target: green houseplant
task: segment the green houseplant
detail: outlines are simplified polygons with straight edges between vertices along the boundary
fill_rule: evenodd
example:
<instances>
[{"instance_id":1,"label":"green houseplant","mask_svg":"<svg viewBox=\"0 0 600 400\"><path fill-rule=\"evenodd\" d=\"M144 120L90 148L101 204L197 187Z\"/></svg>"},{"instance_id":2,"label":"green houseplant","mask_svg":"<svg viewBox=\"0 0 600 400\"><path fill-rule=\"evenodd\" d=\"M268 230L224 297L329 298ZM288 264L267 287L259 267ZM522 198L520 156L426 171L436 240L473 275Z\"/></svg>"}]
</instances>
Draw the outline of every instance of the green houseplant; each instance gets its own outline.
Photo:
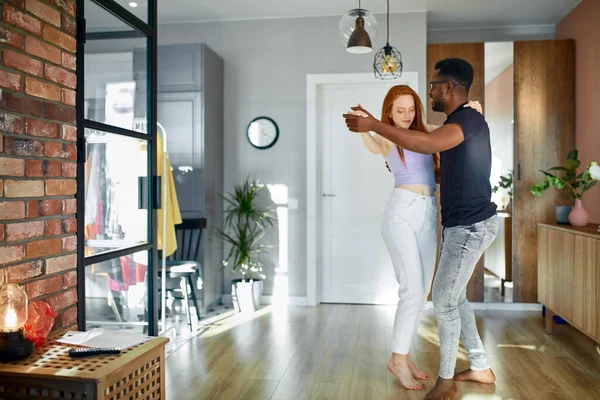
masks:
<instances>
[{"instance_id":1,"label":"green houseplant","mask_svg":"<svg viewBox=\"0 0 600 400\"><path fill-rule=\"evenodd\" d=\"M575 226L585 226L589 221L589 216L582 203L583 194L594 186L600 177L600 168L596 162L591 162L582 173L577 174L577 168L580 168L581 162L578 158L578 150L573 150L568 154L565 166L556 166L546 171L540 170L545 176L543 181L537 183L531 187L530 192L536 196L541 196L548 188L553 187L559 190L565 189L568 195L575 200L575 207L566 206L566 209L557 207L557 218L559 223L566 223L565 219L565 215L568 211L568 222Z\"/></svg>"},{"instance_id":2,"label":"green houseplant","mask_svg":"<svg viewBox=\"0 0 600 400\"><path fill-rule=\"evenodd\" d=\"M217 229L218 236L223 239L226 251L226 255L222 263L223 267L230 265L232 273L239 273L242 277L232 281L232 297L235 309L239 311L255 311L260 305L260 299L262 295L263 264L259 257L269 246L262 243L265 228L273 225L276 221L270 208L257 206L257 197L264 186L247 178L244 182L235 186L232 192L221 195L225 204L223 228Z\"/></svg>"},{"instance_id":3,"label":"green houseplant","mask_svg":"<svg viewBox=\"0 0 600 400\"><path fill-rule=\"evenodd\" d=\"M500 188L507 190L509 197L509 202L506 207L506 211L509 215L511 212L512 201L513 191L513 172L512 170L505 176L500 176L500 180L498 183L498 185L493 187L492 190L493 193L497 193Z\"/></svg>"}]
</instances>

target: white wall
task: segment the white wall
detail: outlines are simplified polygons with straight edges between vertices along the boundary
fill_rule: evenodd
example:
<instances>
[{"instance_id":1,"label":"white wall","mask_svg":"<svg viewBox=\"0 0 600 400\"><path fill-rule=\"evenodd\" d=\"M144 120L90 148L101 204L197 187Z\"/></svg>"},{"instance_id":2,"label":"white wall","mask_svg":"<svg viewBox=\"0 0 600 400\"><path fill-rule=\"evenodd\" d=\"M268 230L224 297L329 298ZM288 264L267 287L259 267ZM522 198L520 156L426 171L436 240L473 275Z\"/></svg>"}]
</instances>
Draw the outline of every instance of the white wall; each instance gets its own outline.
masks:
<instances>
[{"instance_id":1,"label":"white wall","mask_svg":"<svg viewBox=\"0 0 600 400\"><path fill-rule=\"evenodd\" d=\"M225 68L224 180L226 191L249 175L266 183L287 185L290 199L298 199L298 208L289 211L289 296L306 296L306 181L306 74L371 72L374 53L363 55L348 55L340 41L337 27L340 17L329 17L240 21L167 25L161 25L159 29L159 44L192 43L205 43L224 60ZM412 13L390 15L390 43L401 51L405 70L419 71L421 93L426 93L426 13ZM279 124L280 136L278 143L271 149L260 151L251 147L245 136L246 127L251 120L260 115L270 116ZM385 17L378 14L379 32L373 46L378 49L385 44ZM230 275L226 271L223 293L228 293ZM276 263L277 257L273 253L272 257Z\"/></svg>"}]
</instances>

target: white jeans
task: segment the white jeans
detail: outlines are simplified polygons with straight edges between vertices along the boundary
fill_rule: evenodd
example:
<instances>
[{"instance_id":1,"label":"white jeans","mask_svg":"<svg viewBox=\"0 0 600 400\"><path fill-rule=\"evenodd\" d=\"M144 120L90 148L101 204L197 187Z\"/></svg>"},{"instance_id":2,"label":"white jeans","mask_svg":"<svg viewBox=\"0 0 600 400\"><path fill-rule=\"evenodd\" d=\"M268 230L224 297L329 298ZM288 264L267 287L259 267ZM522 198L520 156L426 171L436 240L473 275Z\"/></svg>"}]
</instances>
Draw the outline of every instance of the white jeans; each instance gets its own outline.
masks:
<instances>
[{"instance_id":1,"label":"white jeans","mask_svg":"<svg viewBox=\"0 0 600 400\"><path fill-rule=\"evenodd\" d=\"M430 290L435 267L437 244L437 206L434 196L424 196L402 189L395 188L387 205L383 216L382 229L383 237L391 257L399 287L398 294L399 299L395 317L391 346L393 352L399 354L411 354L411 346L421 320L421 311L425 303Z\"/></svg>"}]
</instances>

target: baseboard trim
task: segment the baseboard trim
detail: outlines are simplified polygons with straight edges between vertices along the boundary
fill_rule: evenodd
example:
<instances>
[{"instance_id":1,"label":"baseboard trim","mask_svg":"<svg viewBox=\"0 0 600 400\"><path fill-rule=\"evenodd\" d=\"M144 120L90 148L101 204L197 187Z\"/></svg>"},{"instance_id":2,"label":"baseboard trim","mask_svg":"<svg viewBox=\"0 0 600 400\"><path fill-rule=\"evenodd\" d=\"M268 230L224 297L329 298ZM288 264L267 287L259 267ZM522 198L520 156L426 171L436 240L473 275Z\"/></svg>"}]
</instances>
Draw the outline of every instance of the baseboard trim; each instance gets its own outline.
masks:
<instances>
[{"instance_id":1,"label":"baseboard trim","mask_svg":"<svg viewBox=\"0 0 600 400\"><path fill-rule=\"evenodd\" d=\"M302 297L288 296L287 298L281 299L277 299L277 304L279 305L284 304L292 306L307 306L308 302L306 297ZM232 296L229 294L221 295L221 300L222 304L231 306L233 304L232 300ZM265 305L269 305L273 304L274 296L268 295L263 295L261 299L261 304Z\"/></svg>"}]
</instances>

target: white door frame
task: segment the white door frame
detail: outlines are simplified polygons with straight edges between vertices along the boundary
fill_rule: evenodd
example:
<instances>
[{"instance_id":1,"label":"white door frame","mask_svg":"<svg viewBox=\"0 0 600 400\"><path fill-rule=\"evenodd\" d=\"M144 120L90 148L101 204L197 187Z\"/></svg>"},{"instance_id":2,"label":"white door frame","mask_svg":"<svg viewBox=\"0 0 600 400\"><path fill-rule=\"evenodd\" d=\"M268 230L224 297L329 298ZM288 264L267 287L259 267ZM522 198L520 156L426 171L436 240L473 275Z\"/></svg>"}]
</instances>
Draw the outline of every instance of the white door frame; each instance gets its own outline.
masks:
<instances>
[{"instance_id":1,"label":"white door frame","mask_svg":"<svg viewBox=\"0 0 600 400\"><path fill-rule=\"evenodd\" d=\"M307 183L307 292L307 306L317 306L320 302L320 294L318 289L320 282L319 271L321 271L320 261L318 256L319 252L320 231L318 223L318 218L320 211L320 195L319 170L320 162L319 153L317 101L321 87L328 85L341 84L348 84L381 83L382 81L376 79L372 73L355 73L353 74L319 74L307 75L307 154L306 161ZM418 93L419 82L418 77L418 72L404 72L396 84L408 84Z\"/></svg>"}]
</instances>

